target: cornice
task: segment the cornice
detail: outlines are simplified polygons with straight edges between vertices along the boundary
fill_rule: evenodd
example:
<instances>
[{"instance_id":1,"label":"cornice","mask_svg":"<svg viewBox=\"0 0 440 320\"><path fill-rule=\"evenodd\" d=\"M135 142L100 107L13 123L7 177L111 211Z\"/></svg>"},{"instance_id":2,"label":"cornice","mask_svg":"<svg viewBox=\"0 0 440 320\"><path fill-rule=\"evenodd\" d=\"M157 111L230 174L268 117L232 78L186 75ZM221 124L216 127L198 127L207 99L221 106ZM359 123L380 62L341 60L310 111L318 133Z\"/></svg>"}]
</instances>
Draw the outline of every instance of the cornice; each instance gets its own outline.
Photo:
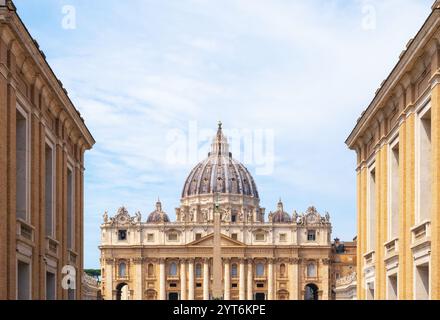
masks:
<instances>
[{"instance_id":1,"label":"cornice","mask_svg":"<svg viewBox=\"0 0 440 320\"><path fill-rule=\"evenodd\" d=\"M401 56L399 61L389 75L377 92L371 103L363 113L352 131L346 140L346 143L352 150L354 141L356 141L358 137L365 129L374 114L380 105L397 86L400 81L405 80L406 84L408 83L408 77L404 78L405 74L407 77L407 69L415 63L420 56L420 51L426 46L438 29L440 21L440 11L438 6L434 6L433 10L413 40L409 42L408 47Z\"/></svg>"},{"instance_id":2,"label":"cornice","mask_svg":"<svg viewBox=\"0 0 440 320\"><path fill-rule=\"evenodd\" d=\"M8 44L13 52L17 57L17 68L24 70L24 73L27 78L32 78L35 73L39 73L42 80L48 84L55 96L66 109L70 117L87 141L89 149L96 143L94 139L77 110L68 96L67 91L63 88L61 83L56 76L45 58L44 54L39 48L20 18L15 12L11 11L6 17L4 21L4 27L0 35L4 41Z\"/></svg>"}]
</instances>

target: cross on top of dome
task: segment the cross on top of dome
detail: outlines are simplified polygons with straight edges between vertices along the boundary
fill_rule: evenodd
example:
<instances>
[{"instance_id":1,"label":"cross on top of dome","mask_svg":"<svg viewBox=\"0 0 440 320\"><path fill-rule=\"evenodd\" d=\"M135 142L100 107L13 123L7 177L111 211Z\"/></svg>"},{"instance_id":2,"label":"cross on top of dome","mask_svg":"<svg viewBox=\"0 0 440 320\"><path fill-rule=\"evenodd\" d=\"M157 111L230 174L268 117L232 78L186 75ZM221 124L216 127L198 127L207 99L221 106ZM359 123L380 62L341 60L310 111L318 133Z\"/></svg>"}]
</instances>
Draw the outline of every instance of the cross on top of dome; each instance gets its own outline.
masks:
<instances>
[{"instance_id":1,"label":"cross on top of dome","mask_svg":"<svg viewBox=\"0 0 440 320\"><path fill-rule=\"evenodd\" d=\"M213 140L211 147L211 151L210 155L227 156L229 156L229 144L226 137L225 137L223 133L222 128L223 125L221 121L220 122L219 120L217 133Z\"/></svg>"}]
</instances>

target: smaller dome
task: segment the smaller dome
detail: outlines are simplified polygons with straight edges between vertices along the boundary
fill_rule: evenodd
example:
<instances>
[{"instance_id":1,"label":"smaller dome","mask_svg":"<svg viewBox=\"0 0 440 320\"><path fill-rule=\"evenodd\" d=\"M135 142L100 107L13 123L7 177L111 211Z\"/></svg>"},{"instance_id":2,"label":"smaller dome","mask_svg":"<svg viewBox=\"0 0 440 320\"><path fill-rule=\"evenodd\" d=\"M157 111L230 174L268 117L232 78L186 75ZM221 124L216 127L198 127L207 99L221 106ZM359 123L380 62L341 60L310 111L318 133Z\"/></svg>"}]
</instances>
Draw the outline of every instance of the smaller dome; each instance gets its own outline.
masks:
<instances>
[{"instance_id":1,"label":"smaller dome","mask_svg":"<svg viewBox=\"0 0 440 320\"><path fill-rule=\"evenodd\" d=\"M289 214L286 212L284 210L282 201L280 200L278 204L277 211L273 213L271 213L271 222L276 223L292 223L292 220Z\"/></svg>"},{"instance_id":2,"label":"smaller dome","mask_svg":"<svg viewBox=\"0 0 440 320\"><path fill-rule=\"evenodd\" d=\"M170 222L168 215L162 210L162 205L159 199L156 204L156 210L154 211L148 216L147 223L163 223Z\"/></svg>"}]
</instances>

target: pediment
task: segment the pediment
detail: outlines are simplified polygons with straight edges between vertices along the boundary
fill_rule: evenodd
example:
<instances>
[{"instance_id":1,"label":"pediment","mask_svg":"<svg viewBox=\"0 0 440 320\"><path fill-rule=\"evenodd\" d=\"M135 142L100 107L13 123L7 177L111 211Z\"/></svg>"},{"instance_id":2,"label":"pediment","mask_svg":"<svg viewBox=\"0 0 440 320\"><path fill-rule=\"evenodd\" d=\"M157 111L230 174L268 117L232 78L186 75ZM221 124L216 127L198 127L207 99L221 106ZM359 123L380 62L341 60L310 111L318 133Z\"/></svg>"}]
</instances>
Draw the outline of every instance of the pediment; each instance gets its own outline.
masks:
<instances>
[{"instance_id":1,"label":"pediment","mask_svg":"<svg viewBox=\"0 0 440 320\"><path fill-rule=\"evenodd\" d=\"M188 246L203 246L212 247L214 244L214 234L210 234L200 239L188 244ZM239 241L233 239L223 234L221 234L221 246L224 247L233 247L233 246L237 247L241 247L245 246L245 244Z\"/></svg>"}]
</instances>

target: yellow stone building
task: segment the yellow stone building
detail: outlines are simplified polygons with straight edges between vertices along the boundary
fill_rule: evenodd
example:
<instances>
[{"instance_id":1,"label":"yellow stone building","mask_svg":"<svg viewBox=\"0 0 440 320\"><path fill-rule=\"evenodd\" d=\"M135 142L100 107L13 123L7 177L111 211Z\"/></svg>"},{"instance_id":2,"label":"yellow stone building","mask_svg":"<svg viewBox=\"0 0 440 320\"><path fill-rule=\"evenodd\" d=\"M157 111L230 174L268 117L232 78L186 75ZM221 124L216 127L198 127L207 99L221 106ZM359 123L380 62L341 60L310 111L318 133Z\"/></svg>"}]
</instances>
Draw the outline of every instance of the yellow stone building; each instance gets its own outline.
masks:
<instances>
[{"instance_id":1,"label":"yellow stone building","mask_svg":"<svg viewBox=\"0 0 440 320\"><path fill-rule=\"evenodd\" d=\"M331 274L332 250L330 217L328 213L321 216L313 206L302 214L287 214L280 200L275 211L269 213L266 220L265 209L260 207L260 200L256 185L248 170L231 156L229 146L220 126L207 158L193 169L184 184L180 206L176 211L176 222L171 222L158 200L155 209L144 222L140 213L131 216L125 208L121 208L113 218L104 213L104 222L101 227L101 255L102 293L104 299L167 300L207 300L215 298L230 300L275 300L330 299L333 285Z\"/></svg>"},{"instance_id":2,"label":"yellow stone building","mask_svg":"<svg viewBox=\"0 0 440 320\"><path fill-rule=\"evenodd\" d=\"M358 250L357 273L357 294L359 299L440 299L440 41L440 1L435 1L431 13L414 39L410 40L398 63L381 86L372 102L362 115L345 143L357 153Z\"/></svg>"},{"instance_id":3,"label":"yellow stone building","mask_svg":"<svg viewBox=\"0 0 440 320\"><path fill-rule=\"evenodd\" d=\"M78 111L74 107L61 83L53 73L37 43L31 36L17 14L12 1L0 0L0 299L81 299L83 264L83 218L84 152L92 147L94 141ZM68 270L72 279L70 289L61 287Z\"/></svg>"}]
</instances>

